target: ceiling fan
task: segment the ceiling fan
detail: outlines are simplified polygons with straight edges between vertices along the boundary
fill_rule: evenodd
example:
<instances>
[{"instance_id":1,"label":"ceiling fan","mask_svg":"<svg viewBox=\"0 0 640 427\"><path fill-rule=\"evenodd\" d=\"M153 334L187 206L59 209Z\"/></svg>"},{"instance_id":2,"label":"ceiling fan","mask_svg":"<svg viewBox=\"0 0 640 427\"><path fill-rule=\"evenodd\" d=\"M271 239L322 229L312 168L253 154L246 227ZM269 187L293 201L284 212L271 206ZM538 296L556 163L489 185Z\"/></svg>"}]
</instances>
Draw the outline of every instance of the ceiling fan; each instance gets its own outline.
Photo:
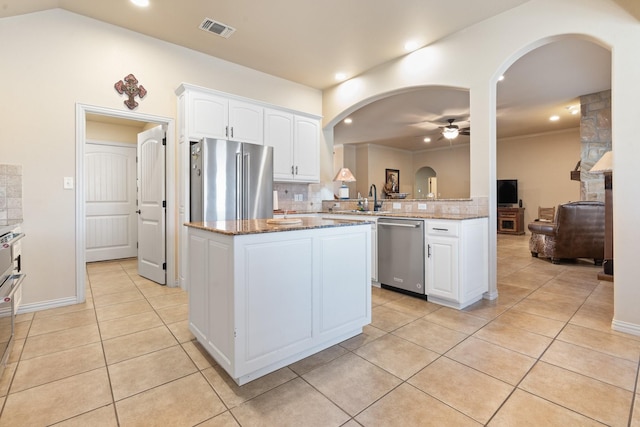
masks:
<instances>
[{"instance_id":1,"label":"ceiling fan","mask_svg":"<svg viewBox=\"0 0 640 427\"><path fill-rule=\"evenodd\" d=\"M445 126L440 126L441 132L443 137L449 140L452 140L456 138L460 135L464 135L469 136L470 134L470 127L461 128L457 125L452 124L456 120L452 118L447 120L449 124Z\"/></svg>"}]
</instances>

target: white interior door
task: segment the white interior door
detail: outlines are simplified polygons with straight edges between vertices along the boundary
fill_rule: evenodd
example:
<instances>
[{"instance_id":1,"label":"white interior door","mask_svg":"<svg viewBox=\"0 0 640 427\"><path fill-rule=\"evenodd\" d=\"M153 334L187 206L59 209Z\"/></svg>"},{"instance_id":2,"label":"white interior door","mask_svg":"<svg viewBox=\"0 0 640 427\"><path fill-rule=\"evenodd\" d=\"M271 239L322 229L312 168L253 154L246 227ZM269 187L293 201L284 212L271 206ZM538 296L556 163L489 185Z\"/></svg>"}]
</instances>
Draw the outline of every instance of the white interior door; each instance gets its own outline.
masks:
<instances>
[{"instance_id":1,"label":"white interior door","mask_svg":"<svg viewBox=\"0 0 640 427\"><path fill-rule=\"evenodd\" d=\"M86 261L90 262L132 257L137 255L136 243L137 239L136 196L136 147L132 144L100 142L88 142L85 149L86 255Z\"/></svg>"},{"instance_id":2,"label":"white interior door","mask_svg":"<svg viewBox=\"0 0 640 427\"><path fill-rule=\"evenodd\" d=\"M138 160L137 167L138 184L137 188L138 210L138 274L160 284L166 284L166 265L165 248L166 232L165 225L166 221L165 212L165 147L162 142L166 135L161 125L138 134L137 153Z\"/></svg>"}]
</instances>

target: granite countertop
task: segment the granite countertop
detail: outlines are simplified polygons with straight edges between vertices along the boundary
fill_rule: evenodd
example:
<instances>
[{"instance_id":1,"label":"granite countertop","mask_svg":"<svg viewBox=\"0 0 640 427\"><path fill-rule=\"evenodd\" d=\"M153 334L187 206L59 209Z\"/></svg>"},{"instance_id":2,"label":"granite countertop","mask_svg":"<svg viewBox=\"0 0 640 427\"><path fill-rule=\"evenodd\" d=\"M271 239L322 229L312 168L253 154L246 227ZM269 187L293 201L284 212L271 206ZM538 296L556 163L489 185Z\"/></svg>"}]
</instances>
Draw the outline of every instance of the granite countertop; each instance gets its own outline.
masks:
<instances>
[{"instance_id":1,"label":"granite countertop","mask_svg":"<svg viewBox=\"0 0 640 427\"><path fill-rule=\"evenodd\" d=\"M301 217L299 222L292 224L270 224L268 219L242 220L199 222L193 222L185 223L186 226L216 233L228 235L241 235L280 232L336 227L358 225L369 222L364 219L362 221L338 220L323 219L314 217Z\"/></svg>"},{"instance_id":2,"label":"granite countertop","mask_svg":"<svg viewBox=\"0 0 640 427\"><path fill-rule=\"evenodd\" d=\"M319 213L323 214L348 215L356 215L366 217L389 217L406 218L429 219L458 220L463 220L481 218L486 218L486 215L472 214L439 213L415 212L385 211L378 211L338 210L334 210L332 211L324 211Z\"/></svg>"}]
</instances>

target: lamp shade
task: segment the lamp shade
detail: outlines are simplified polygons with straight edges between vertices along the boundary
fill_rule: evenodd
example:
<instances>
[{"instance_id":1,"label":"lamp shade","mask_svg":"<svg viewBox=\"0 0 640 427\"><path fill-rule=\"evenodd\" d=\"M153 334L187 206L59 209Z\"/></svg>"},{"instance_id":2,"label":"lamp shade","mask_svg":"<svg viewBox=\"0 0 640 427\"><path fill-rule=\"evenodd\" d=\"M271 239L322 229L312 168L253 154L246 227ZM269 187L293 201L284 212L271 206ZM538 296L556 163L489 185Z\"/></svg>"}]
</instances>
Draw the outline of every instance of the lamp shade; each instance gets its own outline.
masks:
<instances>
[{"instance_id":1,"label":"lamp shade","mask_svg":"<svg viewBox=\"0 0 640 427\"><path fill-rule=\"evenodd\" d=\"M343 182L355 182L356 180L354 176L351 171L347 168L341 168L339 172L336 175L333 181L336 182L342 181Z\"/></svg>"},{"instance_id":2,"label":"lamp shade","mask_svg":"<svg viewBox=\"0 0 640 427\"><path fill-rule=\"evenodd\" d=\"M334 182L342 182L342 185L339 190L339 199L349 199L349 189L344 182L355 182L356 180L354 176L348 168L341 168L334 178Z\"/></svg>"},{"instance_id":3,"label":"lamp shade","mask_svg":"<svg viewBox=\"0 0 640 427\"><path fill-rule=\"evenodd\" d=\"M591 173L600 173L609 172L613 170L613 164L612 151L608 151L598 160L590 170Z\"/></svg>"}]
</instances>

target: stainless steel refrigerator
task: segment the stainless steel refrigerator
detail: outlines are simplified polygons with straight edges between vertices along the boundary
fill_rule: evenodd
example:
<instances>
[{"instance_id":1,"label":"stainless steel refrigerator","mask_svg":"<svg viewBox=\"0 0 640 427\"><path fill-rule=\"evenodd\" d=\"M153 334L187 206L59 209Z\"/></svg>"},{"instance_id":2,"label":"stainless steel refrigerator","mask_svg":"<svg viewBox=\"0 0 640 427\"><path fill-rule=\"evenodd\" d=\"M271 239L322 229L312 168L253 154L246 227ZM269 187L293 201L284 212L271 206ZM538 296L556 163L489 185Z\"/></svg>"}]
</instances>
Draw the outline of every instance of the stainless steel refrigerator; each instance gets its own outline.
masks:
<instances>
[{"instance_id":1,"label":"stainless steel refrigerator","mask_svg":"<svg viewBox=\"0 0 640 427\"><path fill-rule=\"evenodd\" d=\"M206 138L191 144L190 201L190 218L191 222L226 220L273 218L273 147L223 140Z\"/></svg>"}]
</instances>

